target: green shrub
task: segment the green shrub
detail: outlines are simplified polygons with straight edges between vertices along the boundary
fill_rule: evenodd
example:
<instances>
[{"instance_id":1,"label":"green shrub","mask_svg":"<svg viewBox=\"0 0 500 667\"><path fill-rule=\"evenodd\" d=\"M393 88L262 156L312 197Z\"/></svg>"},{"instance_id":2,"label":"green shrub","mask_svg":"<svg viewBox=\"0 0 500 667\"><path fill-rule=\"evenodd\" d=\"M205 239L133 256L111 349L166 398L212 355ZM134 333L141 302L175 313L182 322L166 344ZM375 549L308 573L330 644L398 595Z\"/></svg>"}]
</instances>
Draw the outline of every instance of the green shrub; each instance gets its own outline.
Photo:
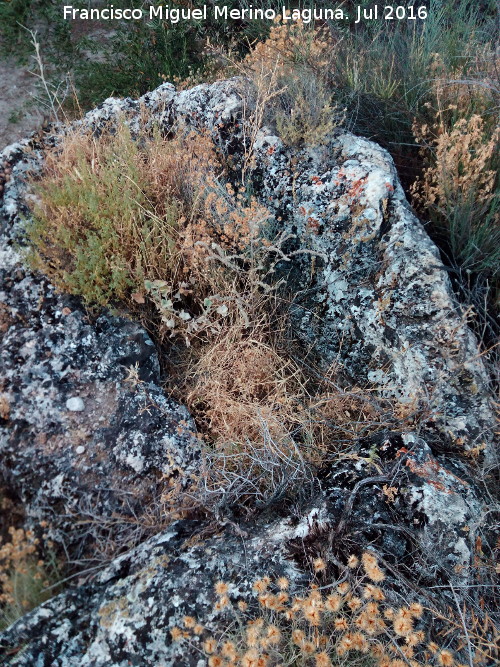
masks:
<instances>
[{"instance_id":1,"label":"green shrub","mask_svg":"<svg viewBox=\"0 0 500 667\"><path fill-rule=\"evenodd\" d=\"M42 175L32 185L39 198L33 208L33 220L27 224L28 260L33 268L43 271L60 289L82 297L88 306L143 303L146 291L159 309L166 327L174 331L178 317L193 326L195 314L205 316L209 307L200 305L209 297L220 306L221 290L233 288L221 278L223 266L231 273L230 262L225 259L225 251L240 252L255 238L269 214L254 201L247 201L219 183L220 167L213 142L204 134L180 132L170 139L163 138L155 129L133 138L125 122L120 122L95 138L91 133L69 132L59 146L47 154Z\"/></svg>"},{"instance_id":2,"label":"green shrub","mask_svg":"<svg viewBox=\"0 0 500 667\"><path fill-rule=\"evenodd\" d=\"M181 212L179 203L171 185L171 175L175 172L174 157L169 144L157 135L142 146L133 140L126 126L122 123L114 134L108 134L97 140L86 134L75 134L66 137L61 148L47 157L44 174L35 188L41 200L34 210L35 218L26 231L33 248L29 256L30 265L48 274L56 285L71 293L81 295L88 305L105 305L122 301L135 289L140 289L146 277L155 279L168 274L173 262L174 235Z\"/></svg>"},{"instance_id":3,"label":"green shrub","mask_svg":"<svg viewBox=\"0 0 500 667\"><path fill-rule=\"evenodd\" d=\"M56 0L9 0L3 0L0 4L0 55L12 55L21 61L26 61L32 50L31 43L31 38L26 28L37 30L39 40L43 45L43 55L50 58L53 63L58 63L62 71L67 68L72 61L71 57L73 50L71 42L71 33L70 24L63 19L61 3ZM77 0L76 4L82 0Z\"/></svg>"}]
</instances>

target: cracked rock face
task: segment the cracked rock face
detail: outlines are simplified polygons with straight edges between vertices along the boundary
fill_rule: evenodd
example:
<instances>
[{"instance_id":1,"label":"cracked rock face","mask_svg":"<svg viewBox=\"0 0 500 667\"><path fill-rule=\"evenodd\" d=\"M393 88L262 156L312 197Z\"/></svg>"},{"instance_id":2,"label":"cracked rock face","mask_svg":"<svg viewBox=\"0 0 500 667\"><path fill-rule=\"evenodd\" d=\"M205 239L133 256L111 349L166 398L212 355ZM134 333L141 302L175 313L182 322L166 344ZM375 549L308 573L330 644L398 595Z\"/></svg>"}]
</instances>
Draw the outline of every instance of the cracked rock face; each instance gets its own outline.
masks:
<instances>
[{"instance_id":1,"label":"cracked rock face","mask_svg":"<svg viewBox=\"0 0 500 667\"><path fill-rule=\"evenodd\" d=\"M481 505L473 486L443 466L432 455L426 443L412 434L385 433L361 443L350 463L321 471L323 491L299 516L247 524L237 529L220 527L218 536L206 537L207 525L199 521L180 521L114 561L89 582L69 590L32 611L0 635L0 643L14 654L18 647L28 644L11 663L22 667L69 667L73 665L99 667L127 667L131 665L206 666L199 653L202 638L194 636L188 644L172 641L170 630L183 626L184 615L193 616L211 633L217 634L234 620L229 611L216 610L215 582L229 582L231 603L241 600L252 604L252 584L265 574L273 579L286 576L292 593L307 581L310 559L323 554L330 539L340 543L345 539L356 549L367 544L375 545L391 565L418 579L421 588L449 581L449 572L456 572L456 581L465 583L475 538L474 529L469 525L479 516ZM345 504L349 505L349 516L343 517Z\"/></svg>"},{"instance_id":2,"label":"cracked rock face","mask_svg":"<svg viewBox=\"0 0 500 667\"><path fill-rule=\"evenodd\" d=\"M422 586L429 586L438 581L446 582L451 578L464 584L469 581L477 537L478 519L487 507L465 466L447 461L445 457L435 457L426 442L413 433L380 432L359 442L352 454L342 466L328 465L320 473L328 513L332 517L340 515L340 521L332 521L339 540L346 531L360 543L374 543L397 566L412 572L413 578L420 580Z\"/></svg>"},{"instance_id":3,"label":"cracked rock face","mask_svg":"<svg viewBox=\"0 0 500 667\"><path fill-rule=\"evenodd\" d=\"M295 528L283 523L257 527L250 538L232 535L227 531L218 537L203 540L199 523L182 520L125 556L116 560L89 584L51 600L26 616L1 636L1 645L14 647L21 637L31 638L28 653L20 653L14 664L26 666L64 667L72 665L129 667L129 665L200 666L206 664L200 657L200 639L196 636L191 647L172 642L170 628L183 626L183 616L189 615L200 619L208 629L219 627L228 621L227 614L213 610L217 599L213 585L219 580L232 582L231 595L232 600L249 600L253 579L268 573L288 577L292 584L300 580L302 575L296 567L284 557L283 548L287 538L297 537L318 523L314 511L305 523Z\"/></svg>"},{"instance_id":4,"label":"cracked rock face","mask_svg":"<svg viewBox=\"0 0 500 667\"><path fill-rule=\"evenodd\" d=\"M298 286L308 295L297 299L297 324L304 339L314 343L325 363L336 361L352 381L393 399L410 410L421 408L429 412L428 426L453 447L459 449L486 449L491 460L495 460L493 438L494 416L486 371L478 357L477 343L458 307L437 249L409 208L389 154L373 142L342 132L326 146L302 151L298 156L277 138L262 131L256 142L257 162L262 173L262 198L285 220L288 227L313 250L322 254L324 260L313 265L310 258L298 267Z\"/></svg>"},{"instance_id":5,"label":"cracked rock face","mask_svg":"<svg viewBox=\"0 0 500 667\"><path fill-rule=\"evenodd\" d=\"M159 386L159 364L152 341L139 325L122 318L103 315L93 322L70 300L57 294L45 280L35 279L17 265L10 271L0 270L0 301L6 325L0 340L0 353L4 362L0 371L0 386L3 403L8 411L0 427L0 468L7 486L22 499L31 518L50 522L56 532L71 524L72 516L82 512L98 522L121 512L126 516L160 496L166 481L195 473L199 452L194 425L186 409L165 397ZM81 534L75 529L67 532L71 541L79 541ZM136 382L126 381L131 369Z\"/></svg>"},{"instance_id":6,"label":"cracked rock face","mask_svg":"<svg viewBox=\"0 0 500 667\"><path fill-rule=\"evenodd\" d=\"M0 636L0 647L8 652L10 664L43 667L124 667L130 665L206 665L196 645L187 650L171 642L170 631L188 613L212 630L223 629L228 619L214 610L214 581L231 581L235 598L247 599L254 579L263 574L289 577L292 590L306 580L303 554L320 555L338 545L374 546L385 559L422 587L454 581L461 585L471 581L477 531L485 511L485 500L461 454L467 450L483 450L488 462L495 462L494 415L486 372L475 341L454 298L437 250L408 206L389 154L371 142L339 130L321 147L289 148L267 127L252 135L241 128L251 118L243 113L247 84L236 78L178 93L167 83L138 101L110 99L78 123L100 132L104 124L124 114L133 129L142 121L141 105L167 130L177 123L208 131L238 169L253 151L255 159L247 163L256 196L275 214L277 231L295 234L297 243L315 253L294 256L286 274L295 295L293 317L297 335L314 349L325 368L335 361L347 383L365 387L400 406L401 412L424 411L421 431L381 432L359 441L348 456L318 471L320 491L292 516L261 518L243 527L215 526L204 520L179 520L113 561L98 574L30 612ZM8 164L0 202L0 472L3 481L23 502L29 522L49 521L51 534L76 557L95 540L111 543L124 537L111 519L117 515L140 522L152 503L169 489L184 488L200 473L200 447L192 420L185 408L165 397L160 387L158 358L149 337L139 324L107 313L91 320L76 300L61 295L44 279L28 272L14 243L21 238L26 192L23 175L40 166L44 147L58 142L58 135L29 139L3 150L0 162ZM102 528L91 537L75 524L74 517L87 517ZM177 509L167 503L171 521ZM244 142L255 135L254 146Z\"/></svg>"}]
</instances>

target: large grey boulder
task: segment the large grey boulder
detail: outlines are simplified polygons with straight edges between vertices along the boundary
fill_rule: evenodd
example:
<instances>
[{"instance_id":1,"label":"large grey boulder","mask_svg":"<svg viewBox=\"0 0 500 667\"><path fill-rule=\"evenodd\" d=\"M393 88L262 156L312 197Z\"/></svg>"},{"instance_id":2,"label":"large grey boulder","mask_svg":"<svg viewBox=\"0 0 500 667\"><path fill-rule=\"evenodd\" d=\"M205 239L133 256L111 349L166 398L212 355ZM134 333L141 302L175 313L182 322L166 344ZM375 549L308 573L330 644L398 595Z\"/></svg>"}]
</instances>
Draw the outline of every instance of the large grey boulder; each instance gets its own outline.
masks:
<instances>
[{"instance_id":1,"label":"large grey boulder","mask_svg":"<svg viewBox=\"0 0 500 667\"><path fill-rule=\"evenodd\" d=\"M453 451L483 453L488 465L498 465L498 444L493 440L496 421L492 398L491 381L479 353L477 341L467 322L467 311L458 303L438 250L408 205L390 154L375 143L339 129L319 147L287 147L269 127L252 128L252 91L247 82L235 79L210 85L204 84L177 94L166 84L144 98L165 129L179 123L209 131L223 151L230 156L235 170L246 164L254 193L276 218L275 232L295 234L299 245L314 252L294 261L288 278L293 290L296 330L306 344L312 344L323 367L334 363L347 381L394 400L402 416L418 411L426 415L427 435Z\"/></svg>"},{"instance_id":2,"label":"large grey boulder","mask_svg":"<svg viewBox=\"0 0 500 667\"><path fill-rule=\"evenodd\" d=\"M116 560L90 583L55 598L29 614L0 636L0 645L13 652L27 641L28 647L20 651L11 664L33 667L112 666L116 667L143 666L205 665L199 637L194 636L194 646L179 645L172 641L170 630L174 627L184 627L183 616L193 616L208 629L215 630L228 623L228 614L214 609L217 598L213 587L218 580L231 583L232 600L251 600L252 584L257 577L265 574L289 577L292 584L303 577L295 564L287 560L283 549L286 537L297 537L308 532L318 522L314 512L309 520L297 527L275 524L253 528L251 536L237 535L227 530L217 537L203 539L203 526L196 522L181 521L134 550Z\"/></svg>"},{"instance_id":3,"label":"large grey boulder","mask_svg":"<svg viewBox=\"0 0 500 667\"><path fill-rule=\"evenodd\" d=\"M349 381L394 399L400 405L402 414L418 410L427 413L427 424L451 449L483 452L490 464L498 461L493 440L495 420L490 383L473 334L467 324L467 315L456 299L438 251L407 203L392 160L386 151L374 143L338 129L321 147L287 147L267 126L252 132L252 91L247 82L233 79L176 93L171 84L164 84L138 101L109 99L78 123L98 131L111 120L125 115L133 128L140 122L140 108L147 107L152 121L159 122L166 130L178 124L209 131L220 148L231 157L235 170L246 162L255 193L278 220L276 231L296 234L299 244L315 252L295 262L293 273L297 327L304 341L313 343L324 365L335 362ZM26 151L16 171L26 169L27 160L33 162L32 147L29 142L6 149L2 161L10 159L8 155ZM4 210L17 210L6 186Z\"/></svg>"},{"instance_id":4,"label":"large grey boulder","mask_svg":"<svg viewBox=\"0 0 500 667\"><path fill-rule=\"evenodd\" d=\"M426 599L429 604L455 603L445 590L448 582L456 583L459 597L473 580L478 538L488 552L488 506L468 458L484 455L489 466L495 465L494 414L487 371L435 247L408 206L389 154L373 143L339 130L318 147L287 147L270 127L252 128L252 94L247 82L234 79L179 92L167 83L138 101L110 99L78 123L96 131L123 114L134 129L145 105L166 131L176 124L207 130L231 159L235 174L245 162L256 195L274 215L276 231L295 235L291 248L306 247L315 253L299 255L279 268L294 293L293 320L297 336L313 350L322 368L335 364L339 386L362 386L394 407L391 428L368 436L320 470L314 492L295 505L267 509L267 515L239 525L233 520L181 519L119 556L93 576L26 615L0 636L0 644L12 665L119 667L127 665L206 665L197 643L188 648L172 643L169 631L188 613L215 632L228 624L226 616L214 609L214 583L220 579L231 583L236 598L248 599L253 580L263 574L288 576L293 590L307 580L313 556L344 563L348 550L373 547L392 569L396 588L436 586ZM129 544L106 523L109 516L139 517L167 493L167 525L175 516L175 492L186 490L200 472L200 449L190 415L161 392L157 357L148 335L137 323L107 314L91 321L76 300L58 295L47 281L28 272L13 244L21 235L26 189L22 176L43 160L43 142L35 138L7 148L0 158L10 173L1 193L2 245L0 252L0 390L4 406L0 428L0 470L3 479L25 503L28 520L51 520L53 535L78 556L92 540L118 540L123 551ZM68 529L76 517L92 517L103 529L91 536ZM130 546L148 535L129 535ZM58 134L44 139L49 145L58 141Z\"/></svg>"},{"instance_id":5,"label":"large grey boulder","mask_svg":"<svg viewBox=\"0 0 500 667\"><path fill-rule=\"evenodd\" d=\"M262 130L256 142L257 163L262 176L262 197L301 241L324 257L324 261L303 260L297 268L297 288L303 293L295 299L297 324L304 340L313 343L324 364L333 363L352 382L395 400L403 415L419 410L424 412L427 427L452 449L485 451L489 460L496 460L493 437L495 419L491 399L489 378L478 353L477 341L467 325L466 315L457 302L437 249L408 206L391 157L384 149L365 139L341 132L326 145L297 152L284 146L279 138Z\"/></svg>"}]
</instances>

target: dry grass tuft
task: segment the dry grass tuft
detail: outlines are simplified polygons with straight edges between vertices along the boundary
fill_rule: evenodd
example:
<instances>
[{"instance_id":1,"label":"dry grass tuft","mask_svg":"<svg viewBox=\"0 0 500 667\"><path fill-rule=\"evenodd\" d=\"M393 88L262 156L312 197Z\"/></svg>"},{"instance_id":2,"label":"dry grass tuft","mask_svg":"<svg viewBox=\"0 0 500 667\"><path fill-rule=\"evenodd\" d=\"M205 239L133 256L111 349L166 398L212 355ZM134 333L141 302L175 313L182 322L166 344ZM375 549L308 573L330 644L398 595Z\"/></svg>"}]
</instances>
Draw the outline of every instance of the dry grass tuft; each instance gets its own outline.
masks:
<instances>
[{"instance_id":1,"label":"dry grass tuft","mask_svg":"<svg viewBox=\"0 0 500 667\"><path fill-rule=\"evenodd\" d=\"M266 109L265 120L275 122L279 134L286 144L295 146L304 145L312 146L322 144L331 134L334 129L343 122L344 114L334 102L334 91L328 82L331 59L331 51L335 46L328 32L323 29L312 29L297 21L294 25L278 24L273 26L267 39L257 43L255 47L239 66L240 70L252 79L257 89L257 97L266 99Z\"/></svg>"},{"instance_id":2,"label":"dry grass tuft","mask_svg":"<svg viewBox=\"0 0 500 667\"><path fill-rule=\"evenodd\" d=\"M259 295L254 291L250 318L244 318L236 311L219 335L191 349L181 388L176 388L177 395L185 400L206 440L205 465L202 488L197 491L200 502L216 512L236 503L240 509L266 506L301 488L301 493L310 493L314 487L315 469L349 450L360 436L394 424L394 407L378 401L367 391L357 388L343 390L329 378L324 381L312 377L307 368L294 357L291 344L286 335L286 318L277 307L276 294Z\"/></svg>"},{"instance_id":3,"label":"dry grass tuft","mask_svg":"<svg viewBox=\"0 0 500 667\"><path fill-rule=\"evenodd\" d=\"M204 411L208 430L220 443L224 440L243 444L247 439L258 440L262 433L262 422L266 424L270 437L274 440L283 440L291 436L294 423L300 423L296 413L300 406L299 400L304 394L305 379L298 366L278 352L270 343L270 335L265 329L265 322L260 326L254 324L249 332L243 321L230 326L213 344L203 348L191 370L192 386L187 403L195 409L199 400L208 406Z\"/></svg>"},{"instance_id":4,"label":"dry grass tuft","mask_svg":"<svg viewBox=\"0 0 500 667\"><path fill-rule=\"evenodd\" d=\"M446 229L453 255L462 267L476 272L483 271L498 277L500 269L500 215L498 169L498 152L500 137L500 129L491 130L480 115L476 114L446 123L444 112L438 112L435 124L431 127L425 125L414 128L417 139L431 149L430 165L425 169L422 179L417 179L412 189L416 205L421 209L430 213L437 224Z\"/></svg>"}]
</instances>

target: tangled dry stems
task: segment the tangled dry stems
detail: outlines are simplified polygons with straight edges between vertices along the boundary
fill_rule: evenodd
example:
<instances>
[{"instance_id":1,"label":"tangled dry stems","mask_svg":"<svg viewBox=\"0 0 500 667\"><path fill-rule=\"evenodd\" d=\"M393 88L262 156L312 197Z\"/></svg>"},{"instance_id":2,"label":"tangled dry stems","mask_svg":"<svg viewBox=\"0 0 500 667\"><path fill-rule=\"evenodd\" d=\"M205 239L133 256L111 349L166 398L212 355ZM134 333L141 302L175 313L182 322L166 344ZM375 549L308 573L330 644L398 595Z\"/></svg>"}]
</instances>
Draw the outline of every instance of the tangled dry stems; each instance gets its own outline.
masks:
<instances>
[{"instance_id":1,"label":"tangled dry stems","mask_svg":"<svg viewBox=\"0 0 500 667\"><path fill-rule=\"evenodd\" d=\"M462 667L464 661L470 665L487 665L496 655L495 643L499 636L494 626L482 628L478 635L471 633L465 643L451 612L446 616L416 600L398 601L386 580L386 576L374 552L364 551L359 559L355 554L348 557L339 577L332 580L327 573L328 563L319 557L310 562L315 580L305 589L294 595L289 593L290 581L283 576L274 579L266 575L254 581L253 592L256 602L247 603L233 581L218 581L214 587L214 613L225 616L228 628L220 635L213 636L190 615L183 618L183 627L173 627L170 631L174 642L186 642L203 651L210 667L263 667L283 665L326 667L343 664L388 667L415 667L434 665L442 667ZM427 628L432 627L432 621L436 624L431 637Z\"/></svg>"},{"instance_id":2,"label":"tangled dry stems","mask_svg":"<svg viewBox=\"0 0 500 667\"><path fill-rule=\"evenodd\" d=\"M341 388L332 372L320 381L290 353L294 346L286 336L286 320L279 310L272 318L275 294L266 294L253 314L258 316L258 320L229 322L222 334L191 350L178 395L183 397L206 439L203 480L195 495L203 505L219 513L235 504L249 509L266 506L300 489L302 493L311 494L314 487L315 471L324 464L346 454L360 436L403 423L409 426L417 416L413 414L397 415L398 406L379 400L367 390L359 387Z\"/></svg>"}]
</instances>

